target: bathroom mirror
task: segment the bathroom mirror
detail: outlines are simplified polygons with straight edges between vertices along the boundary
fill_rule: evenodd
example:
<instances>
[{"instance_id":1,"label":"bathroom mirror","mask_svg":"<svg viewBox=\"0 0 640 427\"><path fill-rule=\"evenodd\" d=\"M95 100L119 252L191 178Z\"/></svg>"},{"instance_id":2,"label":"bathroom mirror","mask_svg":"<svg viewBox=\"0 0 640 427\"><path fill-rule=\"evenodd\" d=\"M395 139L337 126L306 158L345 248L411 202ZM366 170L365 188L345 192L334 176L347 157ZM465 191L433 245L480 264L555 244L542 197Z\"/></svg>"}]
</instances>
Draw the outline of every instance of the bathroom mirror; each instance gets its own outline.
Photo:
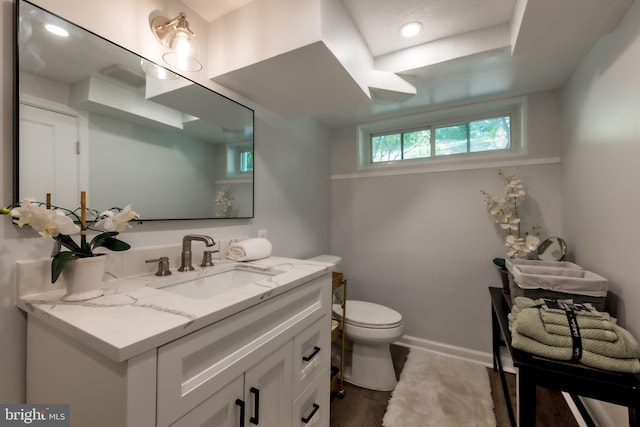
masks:
<instances>
[{"instance_id":1,"label":"bathroom mirror","mask_svg":"<svg viewBox=\"0 0 640 427\"><path fill-rule=\"evenodd\" d=\"M99 211L131 204L144 220L231 218L251 218L254 214L253 148L254 111L207 88L169 71L115 44L26 1L21 0L17 2L16 105L16 153L14 195L16 201L27 197L42 201L49 192L54 205L72 209L79 206L80 191L86 191L87 205ZM44 29L49 23L67 32L67 36L56 35Z\"/></svg>"},{"instance_id":2,"label":"bathroom mirror","mask_svg":"<svg viewBox=\"0 0 640 427\"><path fill-rule=\"evenodd\" d=\"M562 238L556 237L550 237L539 244L537 251L537 256L539 260L550 261L561 261L565 258L567 251L567 247L566 243Z\"/></svg>"}]
</instances>

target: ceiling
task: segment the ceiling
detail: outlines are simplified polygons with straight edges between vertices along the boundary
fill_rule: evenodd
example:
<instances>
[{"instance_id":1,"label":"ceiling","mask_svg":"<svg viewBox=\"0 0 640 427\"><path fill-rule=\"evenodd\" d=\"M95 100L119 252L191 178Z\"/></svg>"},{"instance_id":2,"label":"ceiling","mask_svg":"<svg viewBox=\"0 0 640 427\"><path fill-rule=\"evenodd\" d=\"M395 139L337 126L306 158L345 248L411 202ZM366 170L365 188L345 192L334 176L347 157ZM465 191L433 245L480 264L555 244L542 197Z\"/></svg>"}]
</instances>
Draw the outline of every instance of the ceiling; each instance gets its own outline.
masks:
<instances>
[{"instance_id":1,"label":"ceiling","mask_svg":"<svg viewBox=\"0 0 640 427\"><path fill-rule=\"evenodd\" d=\"M209 78L231 89L288 119L313 116L333 127L489 98L504 97L558 88L564 84L580 60L601 37L612 31L634 0L304 0L182 0L186 5L209 23ZM408 21L420 21L424 28L415 38L407 39L398 34L400 27Z\"/></svg>"}]
</instances>

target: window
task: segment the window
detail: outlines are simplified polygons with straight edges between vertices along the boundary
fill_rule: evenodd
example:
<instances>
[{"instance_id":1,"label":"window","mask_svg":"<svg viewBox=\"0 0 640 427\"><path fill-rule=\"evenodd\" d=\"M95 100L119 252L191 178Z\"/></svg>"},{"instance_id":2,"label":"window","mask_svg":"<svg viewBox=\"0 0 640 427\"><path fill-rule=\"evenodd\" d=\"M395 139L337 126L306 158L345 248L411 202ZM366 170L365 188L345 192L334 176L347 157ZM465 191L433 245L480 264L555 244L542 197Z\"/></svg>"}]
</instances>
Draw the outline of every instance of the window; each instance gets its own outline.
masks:
<instances>
[{"instance_id":1,"label":"window","mask_svg":"<svg viewBox=\"0 0 640 427\"><path fill-rule=\"evenodd\" d=\"M243 142L228 143L226 147L227 153L227 177L239 177L252 174L254 167L254 154L252 141L245 141Z\"/></svg>"},{"instance_id":2,"label":"window","mask_svg":"<svg viewBox=\"0 0 640 427\"><path fill-rule=\"evenodd\" d=\"M511 139L510 114L462 123L435 127L433 133L430 126L423 129L382 134L371 134L370 140L371 163L387 162L407 159L430 158L434 152L436 157L457 154L509 149Z\"/></svg>"},{"instance_id":3,"label":"window","mask_svg":"<svg viewBox=\"0 0 640 427\"><path fill-rule=\"evenodd\" d=\"M249 173L253 172L253 151L241 151L240 154L240 173Z\"/></svg>"},{"instance_id":4,"label":"window","mask_svg":"<svg viewBox=\"0 0 640 427\"><path fill-rule=\"evenodd\" d=\"M379 162L385 162L397 160L410 159L429 157L431 154L430 135L431 133L430 129L421 129L412 131L382 135L371 135L371 143L372 163Z\"/></svg>"},{"instance_id":5,"label":"window","mask_svg":"<svg viewBox=\"0 0 640 427\"><path fill-rule=\"evenodd\" d=\"M360 127L360 159L361 167L412 163L421 162L425 163L446 159L464 159L482 156L486 157L494 153L519 153L523 151L522 139L520 135L524 99L516 99L499 103L476 105L466 108L461 108L365 125Z\"/></svg>"}]
</instances>

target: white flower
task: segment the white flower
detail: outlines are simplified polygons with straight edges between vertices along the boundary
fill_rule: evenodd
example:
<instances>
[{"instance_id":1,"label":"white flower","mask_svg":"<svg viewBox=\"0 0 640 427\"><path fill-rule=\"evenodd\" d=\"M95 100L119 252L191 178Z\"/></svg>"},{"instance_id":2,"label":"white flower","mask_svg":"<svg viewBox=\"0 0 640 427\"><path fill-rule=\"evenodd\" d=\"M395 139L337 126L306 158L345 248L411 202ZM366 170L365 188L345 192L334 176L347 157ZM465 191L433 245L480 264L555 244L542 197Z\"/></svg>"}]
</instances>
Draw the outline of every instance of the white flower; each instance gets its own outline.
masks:
<instances>
[{"instance_id":1,"label":"white flower","mask_svg":"<svg viewBox=\"0 0 640 427\"><path fill-rule=\"evenodd\" d=\"M540 239L536 236L532 234L527 234L525 241L526 247L529 251L533 251L537 249L540 244Z\"/></svg>"},{"instance_id":2,"label":"white flower","mask_svg":"<svg viewBox=\"0 0 640 427\"><path fill-rule=\"evenodd\" d=\"M216 217L227 217L230 215L233 204L232 188L229 186L218 192L215 200L216 208Z\"/></svg>"},{"instance_id":3,"label":"white flower","mask_svg":"<svg viewBox=\"0 0 640 427\"><path fill-rule=\"evenodd\" d=\"M68 250L60 250L52 256L51 269L51 279L54 284L62 272L67 261L77 258L93 257L95 248L103 247L112 251L122 251L130 249L130 245L114 237L129 226L128 222L139 215L132 210L130 205L118 212L107 211L100 214L85 205L85 193L81 192L81 205L78 209L74 210L54 206L46 207L44 203L24 199L19 204L12 204L10 208L0 208L0 214L5 215L9 214L14 217L14 223L21 227L28 224L43 237L50 237L56 240L59 245ZM109 233L100 233L89 241L87 239L86 230L105 231ZM69 236L80 233L80 244ZM48 194L46 206L50 206ZM93 219L87 220L87 212ZM94 227L90 225L97 221Z\"/></svg>"},{"instance_id":4,"label":"white flower","mask_svg":"<svg viewBox=\"0 0 640 427\"><path fill-rule=\"evenodd\" d=\"M100 213L100 217L105 217L96 223L93 228L100 230L121 232L132 227L129 222L133 219L139 217L138 213L133 210L129 204L123 209L115 214L112 210L105 211Z\"/></svg>"},{"instance_id":5,"label":"white flower","mask_svg":"<svg viewBox=\"0 0 640 427\"><path fill-rule=\"evenodd\" d=\"M20 206L12 209L9 213L16 218L13 222L22 228L25 225L29 225L43 237L54 237L60 234L69 235L78 234L81 229L73 220L60 211L45 208L34 204L29 200L21 200Z\"/></svg>"},{"instance_id":6,"label":"white flower","mask_svg":"<svg viewBox=\"0 0 640 427\"><path fill-rule=\"evenodd\" d=\"M539 233L539 227L533 227L530 233L526 233L525 237L521 237L521 221L519 217L518 210L519 205L524 199L526 194L522 180L512 173L506 174L501 170L498 170L499 175L505 179L506 183L504 194L502 199L496 200L488 193L481 191L484 196L484 200L488 213L492 216L494 221L499 227L507 233L505 244L505 249L509 258L526 258L529 253L537 249L540 242L537 236Z\"/></svg>"}]
</instances>

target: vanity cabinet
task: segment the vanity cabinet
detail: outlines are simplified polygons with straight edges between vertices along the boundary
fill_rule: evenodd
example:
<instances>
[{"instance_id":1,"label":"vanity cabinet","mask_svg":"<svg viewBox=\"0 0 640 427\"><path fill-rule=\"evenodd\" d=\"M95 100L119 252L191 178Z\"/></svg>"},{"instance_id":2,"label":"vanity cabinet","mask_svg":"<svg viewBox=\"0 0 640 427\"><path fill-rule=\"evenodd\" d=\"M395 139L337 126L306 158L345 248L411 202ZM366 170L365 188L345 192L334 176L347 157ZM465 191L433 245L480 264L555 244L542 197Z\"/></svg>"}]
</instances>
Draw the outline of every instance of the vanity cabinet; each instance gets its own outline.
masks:
<instances>
[{"instance_id":1,"label":"vanity cabinet","mask_svg":"<svg viewBox=\"0 0 640 427\"><path fill-rule=\"evenodd\" d=\"M291 404L292 400L291 387L286 386L291 383L292 373L292 342L289 343L271 354L245 373L237 377L172 425L174 427L212 426L229 427L248 426L252 424L270 426L291 425Z\"/></svg>"},{"instance_id":2,"label":"vanity cabinet","mask_svg":"<svg viewBox=\"0 0 640 427\"><path fill-rule=\"evenodd\" d=\"M328 425L331 345L330 339L331 281L329 273L170 342L166 343L123 362L116 362L73 339L40 319L28 317L27 399L29 403L69 403L71 426L196 426L200 425L285 427L309 424Z\"/></svg>"}]
</instances>

